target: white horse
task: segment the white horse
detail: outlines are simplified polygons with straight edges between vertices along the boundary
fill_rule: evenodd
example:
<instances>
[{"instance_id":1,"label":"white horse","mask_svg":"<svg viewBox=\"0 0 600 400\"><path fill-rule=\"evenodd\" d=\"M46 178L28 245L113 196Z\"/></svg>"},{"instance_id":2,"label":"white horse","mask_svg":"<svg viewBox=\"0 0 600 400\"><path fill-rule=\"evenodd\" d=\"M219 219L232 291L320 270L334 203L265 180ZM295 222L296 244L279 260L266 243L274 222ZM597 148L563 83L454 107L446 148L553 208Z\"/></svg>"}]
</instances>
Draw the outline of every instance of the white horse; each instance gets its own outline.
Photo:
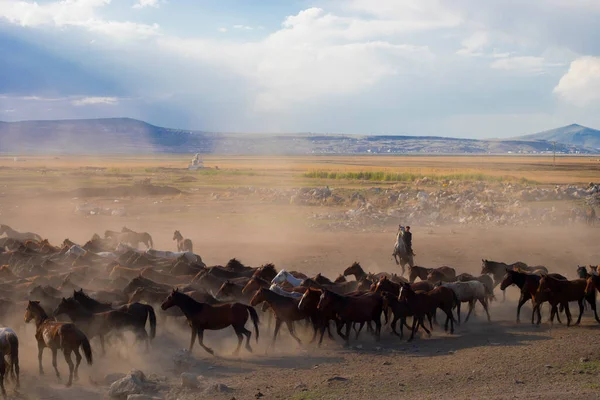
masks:
<instances>
[{"instance_id":1,"label":"white horse","mask_svg":"<svg viewBox=\"0 0 600 400\"><path fill-rule=\"evenodd\" d=\"M164 251L160 251L152 249L149 249L144 252L148 255L159 258L171 259L172 260L177 259L182 256L189 262L197 262L198 256L193 253L189 251L179 252Z\"/></svg>"},{"instance_id":2,"label":"white horse","mask_svg":"<svg viewBox=\"0 0 600 400\"><path fill-rule=\"evenodd\" d=\"M86 254L87 252L88 251L84 249L78 245L74 245L70 247L65 254L67 256L73 255L76 256L82 256Z\"/></svg>"},{"instance_id":3,"label":"white horse","mask_svg":"<svg viewBox=\"0 0 600 400\"><path fill-rule=\"evenodd\" d=\"M405 265L408 265L411 269L414 265L413 254L409 253L404 241L404 237L405 227L401 225L397 234L393 252L393 256L397 265L401 265L402 269L402 277L405 273Z\"/></svg>"},{"instance_id":4,"label":"white horse","mask_svg":"<svg viewBox=\"0 0 600 400\"><path fill-rule=\"evenodd\" d=\"M284 270L281 270L273 279L271 282L273 284L281 284L287 281L288 282L293 286L296 287L301 285L303 281L303 280L296 278L288 272Z\"/></svg>"},{"instance_id":5,"label":"white horse","mask_svg":"<svg viewBox=\"0 0 600 400\"><path fill-rule=\"evenodd\" d=\"M6 225L1 224L0 227L0 236L4 234L9 238L15 239L23 241L28 240L42 241L41 236L35 233L29 232L19 232Z\"/></svg>"},{"instance_id":6,"label":"white horse","mask_svg":"<svg viewBox=\"0 0 600 400\"><path fill-rule=\"evenodd\" d=\"M1 388L4 395L5 395L3 380L6 373L10 373L11 378L15 383L17 389L20 385L19 349L19 343L17 335L11 328L1 327L0 330L0 352L3 358L0 362L4 361L3 368L0 367L2 383Z\"/></svg>"},{"instance_id":7,"label":"white horse","mask_svg":"<svg viewBox=\"0 0 600 400\"><path fill-rule=\"evenodd\" d=\"M272 284L269 289L270 290L282 296L297 299L301 299L303 295L302 293L293 292L289 292L283 289L275 284Z\"/></svg>"},{"instance_id":8,"label":"white horse","mask_svg":"<svg viewBox=\"0 0 600 400\"><path fill-rule=\"evenodd\" d=\"M488 321L490 321L490 315L488 309L488 301L487 292L484 284L478 281L467 281L463 282L459 282L445 283L440 285L449 288L454 292L458 300L457 309L458 320L460 324L460 303L465 302L469 302L469 310L465 322L467 322L474 308L476 301L480 302L485 310L487 315Z\"/></svg>"}]
</instances>

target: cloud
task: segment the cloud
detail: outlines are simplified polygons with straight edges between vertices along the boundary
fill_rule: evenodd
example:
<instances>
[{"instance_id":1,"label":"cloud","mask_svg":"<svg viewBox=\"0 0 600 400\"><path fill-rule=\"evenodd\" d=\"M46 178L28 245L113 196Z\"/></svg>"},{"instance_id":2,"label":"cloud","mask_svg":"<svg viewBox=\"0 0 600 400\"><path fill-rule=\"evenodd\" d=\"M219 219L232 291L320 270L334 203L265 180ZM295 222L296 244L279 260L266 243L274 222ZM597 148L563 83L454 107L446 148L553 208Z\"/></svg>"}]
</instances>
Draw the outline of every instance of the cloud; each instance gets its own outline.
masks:
<instances>
[{"instance_id":1,"label":"cloud","mask_svg":"<svg viewBox=\"0 0 600 400\"><path fill-rule=\"evenodd\" d=\"M135 9L140 9L148 7L157 8L159 8L160 4L159 5L159 0L138 0L138 3L135 4L131 7Z\"/></svg>"},{"instance_id":2,"label":"cloud","mask_svg":"<svg viewBox=\"0 0 600 400\"><path fill-rule=\"evenodd\" d=\"M105 105L117 105L119 102L116 97L82 97L84 98L77 99L72 101L72 104L76 106L96 105L100 104Z\"/></svg>"},{"instance_id":3,"label":"cloud","mask_svg":"<svg viewBox=\"0 0 600 400\"><path fill-rule=\"evenodd\" d=\"M244 25L234 25L233 28L236 29L251 30L255 29L253 27Z\"/></svg>"},{"instance_id":4,"label":"cloud","mask_svg":"<svg viewBox=\"0 0 600 400\"><path fill-rule=\"evenodd\" d=\"M291 107L311 99L317 101L323 98L338 97L356 93L373 86L386 77L421 74L427 71L434 57L427 46L417 46L370 39L374 32L369 32L369 27L358 26L353 19L338 17L318 8L311 8L285 18L281 29L272 33L260 41L246 42L200 39L160 38L159 43L161 49L218 68L228 68L230 72L245 78L255 90L254 105L259 110L274 110Z\"/></svg>"},{"instance_id":5,"label":"cloud","mask_svg":"<svg viewBox=\"0 0 600 400\"><path fill-rule=\"evenodd\" d=\"M483 55L483 50L485 46L489 43L489 37L487 32L483 31L479 31L474 33L470 36L462 41L461 42L462 48L457 51L456 54L474 56Z\"/></svg>"},{"instance_id":6,"label":"cloud","mask_svg":"<svg viewBox=\"0 0 600 400\"><path fill-rule=\"evenodd\" d=\"M560 80L553 92L566 101L582 107L594 102L600 100L600 57L595 57L587 56L579 58L572 62L568 71Z\"/></svg>"},{"instance_id":7,"label":"cloud","mask_svg":"<svg viewBox=\"0 0 600 400\"><path fill-rule=\"evenodd\" d=\"M543 57L525 56L518 56L516 57L509 57L501 58L491 63L490 66L493 69L512 71L531 74L545 74L549 69L564 66L560 63L554 63L546 61Z\"/></svg>"},{"instance_id":8,"label":"cloud","mask_svg":"<svg viewBox=\"0 0 600 400\"><path fill-rule=\"evenodd\" d=\"M118 21L104 20L97 15L97 10L110 4L112 0L66 0L49 2L40 4L36 2L7 0L0 0L0 17L5 19L12 23L27 27L54 26L58 28L76 27L111 36L121 38L135 37L142 38L158 35L160 27L156 24L149 25L126 21Z\"/></svg>"},{"instance_id":9,"label":"cloud","mask_svg":"<svg viewBox=\"0 0 600 400\"><path fill-rule=\"evenodd\" d=\"M222 33L226 33L228 30L228 29L224 27L221 27L217 30Z\"/></svg>"}]
</instances>

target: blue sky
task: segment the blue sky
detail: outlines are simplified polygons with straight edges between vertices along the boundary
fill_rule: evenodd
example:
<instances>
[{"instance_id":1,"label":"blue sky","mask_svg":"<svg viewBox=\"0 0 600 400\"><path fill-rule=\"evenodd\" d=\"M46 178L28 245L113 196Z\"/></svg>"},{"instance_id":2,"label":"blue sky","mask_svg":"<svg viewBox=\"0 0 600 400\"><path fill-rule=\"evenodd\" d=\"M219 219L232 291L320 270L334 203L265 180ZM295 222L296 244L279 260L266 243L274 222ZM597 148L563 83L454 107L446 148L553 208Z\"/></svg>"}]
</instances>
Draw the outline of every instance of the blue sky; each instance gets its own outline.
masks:
<instances>
[{"instance_id":1,"label":"blue sky","mask_svg":"<svg viewBox=\"0 0 600 400\"><path fill-rule=\"evenodd\" d=\"M516 136L574 123L600 128L600 1L594 0L319 0L284 1L280 0L37 0L0 0L0 121L127 116L170 127L216 131L259 132L310 132L433 135L480 138Z\"/></svg>"}]
</instances>

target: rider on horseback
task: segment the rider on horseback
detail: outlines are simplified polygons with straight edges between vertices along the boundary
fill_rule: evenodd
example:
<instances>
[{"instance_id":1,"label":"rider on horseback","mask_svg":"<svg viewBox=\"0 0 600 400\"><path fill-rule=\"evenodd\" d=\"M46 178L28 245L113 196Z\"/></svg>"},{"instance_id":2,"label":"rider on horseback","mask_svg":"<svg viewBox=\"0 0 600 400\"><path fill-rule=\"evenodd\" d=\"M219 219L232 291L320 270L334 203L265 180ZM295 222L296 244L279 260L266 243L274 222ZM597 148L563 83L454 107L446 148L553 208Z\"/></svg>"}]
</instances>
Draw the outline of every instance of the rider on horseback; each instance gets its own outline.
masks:
<instances>
[{"instance_id":1,"label":"rider on horseback","mask_svg":"<svg viewBox=\"0 0 600 400\"><path fill-rule=\"evenodd\" d=\"M415 255L412 248L412 234L410 231L410 226L405 226L405 231L403 237L407 250L412 256L416 256Z\"/></svg>"}]
</instances>

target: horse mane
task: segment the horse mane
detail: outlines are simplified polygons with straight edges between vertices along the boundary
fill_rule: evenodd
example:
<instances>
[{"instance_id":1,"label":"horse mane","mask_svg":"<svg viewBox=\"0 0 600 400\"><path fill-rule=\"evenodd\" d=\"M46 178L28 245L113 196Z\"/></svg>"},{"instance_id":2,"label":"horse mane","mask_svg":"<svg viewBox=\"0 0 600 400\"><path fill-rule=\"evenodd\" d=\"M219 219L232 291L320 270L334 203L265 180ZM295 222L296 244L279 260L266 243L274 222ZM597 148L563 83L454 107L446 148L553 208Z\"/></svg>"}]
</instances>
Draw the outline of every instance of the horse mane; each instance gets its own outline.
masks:
<instances>
[{"instance_id":1,"label":"horse mane","mask_svg":"<svg viewBox=\"0 0 600 400\"><path fill-rule=\"evenodd\" d=\"M245 268L247 267L240 262L240 261L235 258L233 258L229 260L225 266L225 268L235 269L238 268Z\"/></svg>"}]
</instances>

